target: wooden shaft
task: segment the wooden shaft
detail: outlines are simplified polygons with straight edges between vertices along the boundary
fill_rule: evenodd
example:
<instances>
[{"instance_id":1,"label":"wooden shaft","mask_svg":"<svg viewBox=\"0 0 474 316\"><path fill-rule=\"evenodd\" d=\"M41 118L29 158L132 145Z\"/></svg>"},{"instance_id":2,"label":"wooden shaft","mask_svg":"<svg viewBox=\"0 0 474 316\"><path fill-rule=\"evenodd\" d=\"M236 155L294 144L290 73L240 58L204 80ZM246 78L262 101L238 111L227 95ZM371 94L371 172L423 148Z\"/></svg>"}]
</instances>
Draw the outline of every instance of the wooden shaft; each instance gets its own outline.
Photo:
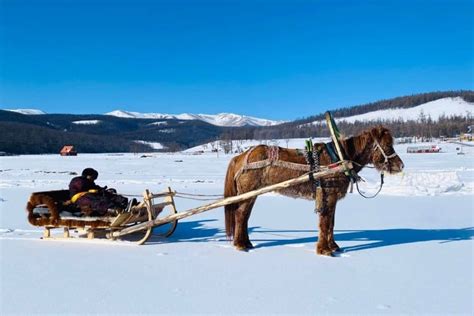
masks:
<instances>
[{"instance_id":1,"label":"wooden shaft","mask_svg":"<svg viewBox=\"0 0 474 316\"><path fill-rule=\"evenodd\" d=\"M160 218L132 226L119 231L112 232L111 236L115 238L126 235L131 233L178 220L216 208L250 199L259 195L289 187L309 181L309 176L306 174L299 177L285 181L235 196L222 199L216 201L196 208L170 215L160 219ZM344 162L333 168L313 173L314 178L318 178L337 173L343 172L348 168L352 168L351 162Z\"/></svg>"}]
</instances>

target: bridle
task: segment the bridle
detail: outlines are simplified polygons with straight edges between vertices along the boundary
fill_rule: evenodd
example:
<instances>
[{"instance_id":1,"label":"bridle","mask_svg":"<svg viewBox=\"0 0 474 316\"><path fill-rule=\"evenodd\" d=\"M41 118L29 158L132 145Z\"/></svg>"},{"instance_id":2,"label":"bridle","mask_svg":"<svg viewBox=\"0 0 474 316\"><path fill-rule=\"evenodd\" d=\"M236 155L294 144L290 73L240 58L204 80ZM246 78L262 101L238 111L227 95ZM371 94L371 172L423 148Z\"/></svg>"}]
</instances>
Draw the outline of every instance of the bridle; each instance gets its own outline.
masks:
<instances>
[{"instance_id":1,"label":"bridle","mask_svg":"<svg viewBox=\"0 0 474 316\"><path fill-rule=\"evenodd\" d=\"M379 149L379 150L383 156L385 160L384 161L384 165L387 165L389 161L389 159L397 157L399 155L395 152L391 153L393 154L387 155L385 152L378 141L377 140L377 139L373 137L374 143L373 150Z\"/></svg>"}]
</instances>

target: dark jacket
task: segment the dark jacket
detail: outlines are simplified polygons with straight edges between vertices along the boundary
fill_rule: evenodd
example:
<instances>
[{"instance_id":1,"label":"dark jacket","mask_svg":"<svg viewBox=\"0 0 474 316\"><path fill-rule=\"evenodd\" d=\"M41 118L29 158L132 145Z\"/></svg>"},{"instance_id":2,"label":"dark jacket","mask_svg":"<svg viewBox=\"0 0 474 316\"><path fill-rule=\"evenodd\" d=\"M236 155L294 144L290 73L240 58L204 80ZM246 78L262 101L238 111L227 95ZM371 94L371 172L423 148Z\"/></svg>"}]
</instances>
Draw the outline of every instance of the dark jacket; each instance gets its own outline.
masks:
<instances>
[{"instance_id":1,"label":"dark jacket","mask_svg":"<svg viewBox=\"0 0 474 316\"><path fill-rule=\"evenodd\" d=\"M106 191L106 187L97 186L94 181L82 176L79 176L72 179L69 185L70 196L71 198L78 193L87 192L90 190L97 190L97 193L89 193L82 195L74 203L79 207L84 215L96 215L101 216L106 214L109 208L110 209L118 208L123 210L127 207L128 199L120 195L113 193L110 189Z\"/></svg>"},{"instance_id":2,"label":"dark jacket","mask_svg":"<svg viewBox=\"0 0 474 316\"><path fill-rule=\"evenodd\" d=\"M99 191L103 189L103 188L95 184L96 183L92 180L86 179L88 178L81 176L79 176L72 179L69 185L70 197L72 197L76 194L82 192L86 192L93 189L99 190Z\"/></svg>"}]
</instances>

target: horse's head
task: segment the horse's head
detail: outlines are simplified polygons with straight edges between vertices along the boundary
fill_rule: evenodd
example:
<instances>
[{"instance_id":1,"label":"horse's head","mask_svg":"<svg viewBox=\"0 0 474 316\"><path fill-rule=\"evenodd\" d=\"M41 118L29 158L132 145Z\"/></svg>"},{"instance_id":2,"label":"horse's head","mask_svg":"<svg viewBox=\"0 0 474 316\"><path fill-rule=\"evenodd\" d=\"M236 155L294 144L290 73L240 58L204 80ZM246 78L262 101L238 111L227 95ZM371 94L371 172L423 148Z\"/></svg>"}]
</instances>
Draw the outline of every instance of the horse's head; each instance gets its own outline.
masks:
<instances>
[{"instance_id":1,"label":"horse's head","mask_svg":"<svg viewBox=\"0 0 474 316\"><path fill-rule=\"evenodd\" d=\"M397 173L402 171L404 167L404 163L395 151L393 147L393 138L389 130L382 126L371 128L370 133L373 140L373 147L371 155L371 162L375 167L378 171L387 171L390 173Z\"/></svg>"}]
</instances>

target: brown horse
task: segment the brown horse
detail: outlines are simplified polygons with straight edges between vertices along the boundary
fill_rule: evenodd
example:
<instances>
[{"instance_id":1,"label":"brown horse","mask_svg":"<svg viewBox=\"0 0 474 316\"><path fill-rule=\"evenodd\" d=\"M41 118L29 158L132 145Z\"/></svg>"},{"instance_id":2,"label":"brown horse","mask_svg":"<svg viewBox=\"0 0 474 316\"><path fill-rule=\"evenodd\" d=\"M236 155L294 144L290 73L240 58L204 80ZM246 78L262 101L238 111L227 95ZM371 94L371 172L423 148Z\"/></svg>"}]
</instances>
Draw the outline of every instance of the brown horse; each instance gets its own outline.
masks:
<instances>
[{"instance_id":1,"label":"brown horse","mask_svg":"<svg viewBox=\"0 0 474 316\"><path fill-rule=\"evenodd\" d=\"M304 152L297 149L289 149L259 145L248 150L232 159L229 164L225 182L224 196L229 197L244 193L300 176L309 171ZM378 171L386 171L390 173L398 173L404 168L403 162L395 152L393 146L393 138L389 130L381 125L367 130L356 136L341 140L341 145L346 156L345 158L353 162L355 172L359 172L366 165L373 164ZM323 196L321 201L319 197L316 203L324 205L324 211L319 213L319 235L316 250L317 254L328 255L340 250L334 239L334 224L336 203L346 195L350 182L349 178L342 173L328 176L321 178L322 194L317 196ZM248 222L256 197L245 201L225 206L225 219L226 233L229 238L233 238L234 246L239 250L246 250L254 247L248 237ZM278 191L281 194L297 198L315 199L315 193L312 183L308 182ZM331 164L330 154L324 144L315 144L315 148L320 148L320 166Z\"/></svg>"}]
</instances>

